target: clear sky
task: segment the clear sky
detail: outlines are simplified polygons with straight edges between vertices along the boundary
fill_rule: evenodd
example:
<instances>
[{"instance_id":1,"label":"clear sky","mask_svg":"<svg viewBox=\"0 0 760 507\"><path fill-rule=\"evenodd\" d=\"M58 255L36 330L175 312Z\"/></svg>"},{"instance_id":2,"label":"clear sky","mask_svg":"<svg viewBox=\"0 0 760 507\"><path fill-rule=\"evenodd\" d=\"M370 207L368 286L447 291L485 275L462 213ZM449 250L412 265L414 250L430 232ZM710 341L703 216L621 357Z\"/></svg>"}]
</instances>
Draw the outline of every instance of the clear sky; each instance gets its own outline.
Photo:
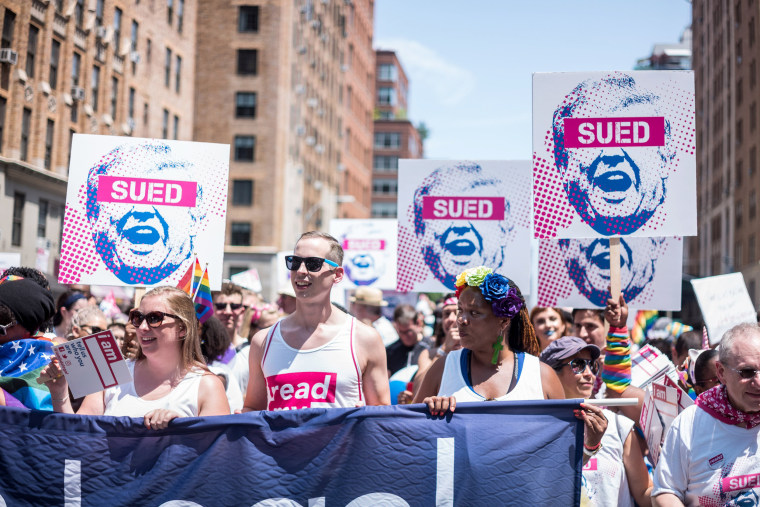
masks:
<instances>
[{"instance_id":1,"label":"clear sky","mask_svg":"<svg viewBox=\"0 0 760 507\"><path fill-rule=\"evenodd\" d=\"M414 124L424 121L430 132L425 148L427 158L484 160L495 159L531 159L531 73L536 72L570 71L631 70L638 59L649 55L655 43L677 43L683 31L691 22L691 4L684 0L375 0L375 49L396 50L410 80L408 117Z\"/></svg>"}]
</instances>

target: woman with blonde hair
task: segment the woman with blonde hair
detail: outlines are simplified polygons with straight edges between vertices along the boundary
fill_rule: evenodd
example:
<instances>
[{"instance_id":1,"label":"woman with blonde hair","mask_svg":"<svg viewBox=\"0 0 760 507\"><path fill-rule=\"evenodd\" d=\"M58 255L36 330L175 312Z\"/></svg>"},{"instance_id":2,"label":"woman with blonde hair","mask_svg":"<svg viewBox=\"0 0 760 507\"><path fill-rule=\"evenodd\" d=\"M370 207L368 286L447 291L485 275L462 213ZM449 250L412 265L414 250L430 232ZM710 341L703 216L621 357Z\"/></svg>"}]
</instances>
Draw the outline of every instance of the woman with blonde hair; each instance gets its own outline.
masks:
<instances>
[{"instance_id":1,"label":"woman with blonde hair","mask_svg":"<svg viewBox=\"0 0 760 507\"><path fill-rule=\"evenodd\" d=\"M133 309L129 315L129 322L135 327L140 348L135 359L127 362L133 377L133 382L120 385L86 396L77 414L144 417L145 427L162 430L175 417L224 415L230 412L222 381L205 366L200 345L199 327L193 302L184 291L173 287L158 287L147 292L140 302L139 309ZM55 359L42 372L37 382L46 383L51 391L54 411L74 414L67 391L68 386Z\"/></svg>"}]
</instances>

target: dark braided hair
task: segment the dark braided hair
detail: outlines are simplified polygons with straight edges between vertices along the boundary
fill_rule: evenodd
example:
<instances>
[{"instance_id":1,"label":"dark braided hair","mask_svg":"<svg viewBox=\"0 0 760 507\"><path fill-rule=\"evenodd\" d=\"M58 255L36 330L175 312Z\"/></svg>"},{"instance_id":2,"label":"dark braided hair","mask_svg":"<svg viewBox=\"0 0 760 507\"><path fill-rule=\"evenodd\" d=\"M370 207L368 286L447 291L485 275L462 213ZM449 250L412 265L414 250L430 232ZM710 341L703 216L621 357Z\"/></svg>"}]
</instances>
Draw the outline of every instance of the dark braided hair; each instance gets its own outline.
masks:
<instances>
[{"instance_id":1,"label":"dark braided hair","mask_svg":"<svg viewBox=\"0 0 760 507\"><path fill-rule=\"evenodd\" d=\"M508 345L513 351L526 353L537 356L541 353L540 345L534 329L529 317L527 306L518 286L510 279L509 286L515 289L523 304L518 314L510 322L507 339Z\"/></svg>"}]
</instances>

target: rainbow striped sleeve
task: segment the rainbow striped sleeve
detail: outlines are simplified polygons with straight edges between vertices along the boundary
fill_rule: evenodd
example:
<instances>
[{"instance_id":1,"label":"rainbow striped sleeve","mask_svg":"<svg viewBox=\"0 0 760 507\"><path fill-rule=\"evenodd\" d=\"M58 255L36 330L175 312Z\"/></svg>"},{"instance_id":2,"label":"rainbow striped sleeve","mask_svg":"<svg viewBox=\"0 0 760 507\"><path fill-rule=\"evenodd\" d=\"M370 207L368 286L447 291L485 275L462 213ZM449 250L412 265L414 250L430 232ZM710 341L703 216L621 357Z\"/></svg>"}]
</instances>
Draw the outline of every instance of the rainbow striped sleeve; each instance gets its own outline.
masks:
<instances>
[{"instance_id":1,"label":"rainbow striped sleeve","mask_svg":"<svg viewBox=\"0 0 760 507\"><path fill-rule=\"evenodd\" d=\"M607 343L602 378L608 389L610 389L618 393L622 393L631 384L631 364L630 343L627 327L618 328L610 327L607 337Z\"/></svg>"}]
</instances>

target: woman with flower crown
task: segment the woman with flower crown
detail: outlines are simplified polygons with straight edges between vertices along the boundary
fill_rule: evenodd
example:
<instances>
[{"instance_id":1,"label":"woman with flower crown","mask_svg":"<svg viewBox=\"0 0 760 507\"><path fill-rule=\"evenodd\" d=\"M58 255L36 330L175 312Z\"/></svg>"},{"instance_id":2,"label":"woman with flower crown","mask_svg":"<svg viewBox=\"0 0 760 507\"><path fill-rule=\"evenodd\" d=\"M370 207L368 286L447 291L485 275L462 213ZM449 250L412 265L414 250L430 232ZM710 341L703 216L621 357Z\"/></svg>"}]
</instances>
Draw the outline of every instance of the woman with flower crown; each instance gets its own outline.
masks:
<instances>
[{"instance_id":1,"label":"woman with flower crown","mask_svg":"<svg viewBox=\"0 0 760 507\"><path fill-rule=\"evenodd\" d=\"M456 278L456 294L458 298L457 320L462 348L449 353L445 361L437 361L428 370L414 399L414 403L425 402L433 415L442 415L448 410L453 411L457 402L470 401L552 399L564 399L563 388L555 372L548 366L539 362L540 345L534 331L520 290L514 282L484 266L467 269Z\"/></svg>"}]
</instances>

